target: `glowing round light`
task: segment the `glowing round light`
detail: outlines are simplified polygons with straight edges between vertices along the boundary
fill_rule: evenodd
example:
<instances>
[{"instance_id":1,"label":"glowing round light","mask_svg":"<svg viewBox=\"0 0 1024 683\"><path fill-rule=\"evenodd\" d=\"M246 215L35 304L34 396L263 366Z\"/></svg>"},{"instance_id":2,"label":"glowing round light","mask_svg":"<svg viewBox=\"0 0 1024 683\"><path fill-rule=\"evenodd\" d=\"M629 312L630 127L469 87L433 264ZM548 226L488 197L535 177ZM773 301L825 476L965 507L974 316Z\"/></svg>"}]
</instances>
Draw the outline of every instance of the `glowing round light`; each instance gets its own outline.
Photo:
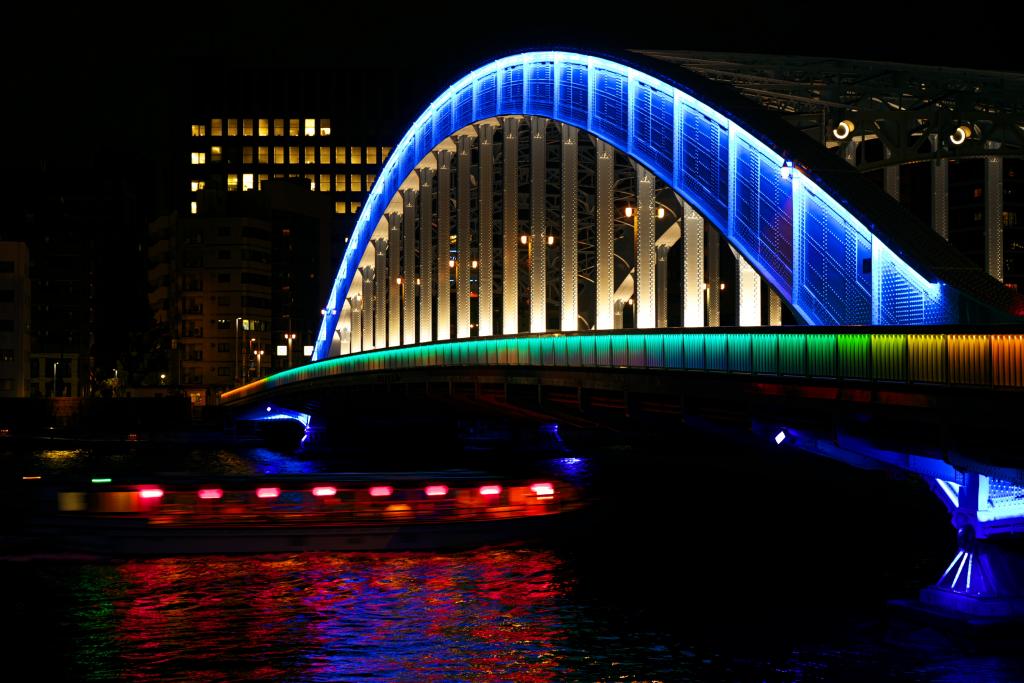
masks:
<instances>
[{"instance_id":1,"label":"glowing round light","mask_svg":"<svg viewBox=\"0 0 1024 683\"><path fill-rule=\"evenodd\" d=\"M212 488L210 489L200 489L198 492L198 497L203 500L215 500L223 498L223 490L218 488Z\"/></svg>"},{"instance_id":2,"label":"glowing round light","mask_svg":"<svg viewBox=\"0 0 1024 683\"><path fill-rule=\"evenodd\" d=\"M552 484L544 482L546 483L536 483L531 485L530 488L533 493L538 496L554 496L554 488Z\"/></svg>"},{"instance_id":3,"label":"glowing round light","mask_svg":"<svg viewBox=\"0 0 1024 683\"><path fill-rule=\"evenodd\" d=\"M444 485L428 485L424 490L427 496L434 497L447 495L448 491L448 487Z\"/></svg>"},{"instance_id":4,"label":"glowing round light","mask_svg":"<svg viewBox=\"0 0 1024 683\"><path fill-rule=\"evenodd\" d=\"M775 435L774 439L777 445L781 445L786 437L786 433L781 430Z\"/></svg>"},{"instance_id":5,"label":"glowing round light","mask_svg":"<svg viewBox=\"0 0 1024 683\"><path fill-rule=\"evenodd\" d=\"M780 173L783 180L789 180L792 178L793 170L793 166L791 161L786 161L780 168Z\"/></svg>"},{"instance_id":6,"label":"glowing round light","mask_svg":"<svg viewBox=\"0 0 1024 683\"><path fill-rule=\"evenodd\" d=\"M855 129L855 125L852 121L847 119L840 122L833 131L834 137L839 140L843 140L849 137Z\"/></svg>"},{"instance_id":7,"label":"glowing round light","mask_svg":"<svg viewBox=\"0 0 1024 683\"><path fill-rule=\"evenodd\" d=\"M162 498L164 494L164 490L157 488L147 488L139 491L140 498L147 499L155 499Z\"/></svg>"},{"instance_id":8,"label":"glowing round light","mask_svg":"<svg viewBox=\"0 0 1024 683\"><path fill-rule=\"evenodd\" d=\"M522 245L526 245L528 241L528 236L524 234L520 236L520 241Z\"/></svg>"},{"instance_id":9,"label":"glowing round light","mask_svg":"<svg viewBox=\"0 0 1024 683\"><path fill-rule=\"evenodd\" d=\"M256 490L256 494L258 498L264 499L277 498L280 494L280 489L276 487L261 487Z\"/></svg>"},{"instance_id":10,"label":"glowing round light","mask_svg":"<svg viewBox=\"0 0 1024 683\"><path fill-rule=\"evenodd\" d=\"M949 138L954 145L959 145L964 143L972 134L972 130L970 126L966 125L959 125L954 131Z\"/></svg>"},{"instance_id":11,"label":"glowing round light","mask_svg":"<svg viewBox=\"0 0 1024 683\"><path fill-rule=\"evenodd\" d=\"M629 206L625 207L625 217L630 219L633 215L633 207Z\"/></svg>"},{"instance_id":12,"label":"glowing round light","mask_svg":"<svg viewBox=\"0 0 1024 683\"><path fill-rule=\"evenodd\" d=\"M369 495L372 497L384 497L391 496L393 492L393 488L389 486L374 486L369 489Z\"/></svg>"},{"instance_id":13,"label":"glowing round light","mask_svg":"<svg viewBox=\"0 0 1024 683\"><path fill-rule=\"evenodd\" d=\"M665 214L665 210L664 207L658 207L657 212L657 217L660 219L664 218Z\"/></svg>"},{"instance_id":14,"label":"glowing round light","mask_svg":"<svg viewBox=\"0 0 1024 683\"><path fill-rule=\"evenodd\" d=\"M502 488L500 485L484 485L479 488L479 494L482 496L493 496L501 494Z\"/></svg>"},{"instance_id":15,"label":"glowing round light","mask_svg":"<svg viewBox=\"0 0 1024 683\"><path fill-rule=\"evenodd\" d=\"M337 489L332 486L317 486L312 489L312 494L318 497L333 496L337 494Z\"/></svg>"}]
</instances>

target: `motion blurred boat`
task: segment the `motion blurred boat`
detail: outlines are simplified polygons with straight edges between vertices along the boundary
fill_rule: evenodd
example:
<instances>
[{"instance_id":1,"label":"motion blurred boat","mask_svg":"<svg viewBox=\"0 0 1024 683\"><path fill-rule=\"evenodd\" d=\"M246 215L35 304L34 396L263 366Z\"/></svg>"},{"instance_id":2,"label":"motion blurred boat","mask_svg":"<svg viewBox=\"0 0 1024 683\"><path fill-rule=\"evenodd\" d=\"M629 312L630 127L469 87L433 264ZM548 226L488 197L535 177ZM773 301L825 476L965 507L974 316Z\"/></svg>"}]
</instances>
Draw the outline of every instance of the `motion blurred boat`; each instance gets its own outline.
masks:
<instances>
[{"instance_id":1,"label":"motion blurred boat","mask_svg":"<svg viewBox=\"0 0 1024 683\"><path fill-rule=\"evenodd\" d=\"M463 548L530 538L559 530L567 514L583 507L578 489L558 480L505 480L476 473L333 474L267 477L233 477L210 481L165 478L159 483L94 480L85 485L41 487L34 494L36 509L31 525L33 535L65 550L108 555L146 555L276 552L307 550L428 550Z\"/></svg>"}]
</instances>

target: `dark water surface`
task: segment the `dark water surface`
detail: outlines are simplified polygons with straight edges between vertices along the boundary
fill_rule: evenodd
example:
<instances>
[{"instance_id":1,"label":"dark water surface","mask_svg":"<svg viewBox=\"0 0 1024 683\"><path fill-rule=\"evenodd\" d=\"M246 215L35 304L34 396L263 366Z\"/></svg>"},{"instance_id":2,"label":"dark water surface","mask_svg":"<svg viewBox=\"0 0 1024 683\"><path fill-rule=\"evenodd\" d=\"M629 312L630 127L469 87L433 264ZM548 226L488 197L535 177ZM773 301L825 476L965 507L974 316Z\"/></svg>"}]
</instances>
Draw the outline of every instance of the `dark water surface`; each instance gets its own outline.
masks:
<instances>
[{"instance_id":1,"label":"dark water surface","mask_svg":"<svg viewBox=\"0 0 1024 683\"><path fill-rule=\"evenodd\" d=\"M279 681L1024 681L1021 652L956 638L893 613L886 600L910 596L939 575L954 553L953 533L941 506L922 485L780 451L752 454L729 448L695 450L681 446L658 455L632 450L542 460L536 466L588 485L593 506L575 533L541 543L500 546L450 553L318 553L110 560L53 560L6 557L0 569L10 668L33 672L7 680ZM38 450L7 457L5 471L32 467L49 472L202 470L215 473L316 471L332 464L265 450L239 452L101 453L85 448L57 454Z\"/></svg>"}]
</instances>

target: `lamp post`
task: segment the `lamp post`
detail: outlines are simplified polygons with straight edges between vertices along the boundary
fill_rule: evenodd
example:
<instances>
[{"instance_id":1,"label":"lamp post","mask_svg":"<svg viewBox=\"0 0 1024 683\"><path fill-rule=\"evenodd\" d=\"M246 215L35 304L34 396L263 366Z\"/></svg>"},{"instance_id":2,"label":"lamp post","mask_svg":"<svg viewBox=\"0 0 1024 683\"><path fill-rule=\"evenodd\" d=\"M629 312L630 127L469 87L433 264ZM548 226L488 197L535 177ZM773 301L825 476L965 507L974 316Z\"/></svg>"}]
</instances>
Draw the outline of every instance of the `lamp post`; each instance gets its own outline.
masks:
<instances>
[{"instance_id":1,"label":"lamp post","mask_svg":"<svg viewBox=\"0 0 1024 683\"><path fill-rule=\"evenodd\" d=\"M53 363L53 379L52 383L53 387L52 390L53 397L57 397L57 368L59 364L59 361Z\"/></svg>"},{"instance_id":2,"label":"lamp post","mask_svg":"<svg viewBox=\"0 0 1024 683\"><path fill-rule=\"evenodd\" d=\"M287 363L289 370L292 366L292 343L297 335L294 333L285 333L284 337L286 341L288 349L288 356Z\"/></svg>"},{"instance_id":3,"label":"lamp post","mask_svg":"<svg viewBox=\"0 0 1024 683\"><path fill-rule=\"evenodd\" d=\"M234 379L236 387L239 383L239 322L243 319L240 317L235 317L235 330L234 353Z\"/></svg>"},{"instance_id":4,"label":"lamp post","mask_svg":"<svg viewBox=\"0 0 1024 683\"><path fill-rule=\"evenodd\" d=\"M257 364L257 379L261 379L261 363L262 355L264 354L264 350L258 349L253 352L256 358Z\"/></svg>"}]
</instances>

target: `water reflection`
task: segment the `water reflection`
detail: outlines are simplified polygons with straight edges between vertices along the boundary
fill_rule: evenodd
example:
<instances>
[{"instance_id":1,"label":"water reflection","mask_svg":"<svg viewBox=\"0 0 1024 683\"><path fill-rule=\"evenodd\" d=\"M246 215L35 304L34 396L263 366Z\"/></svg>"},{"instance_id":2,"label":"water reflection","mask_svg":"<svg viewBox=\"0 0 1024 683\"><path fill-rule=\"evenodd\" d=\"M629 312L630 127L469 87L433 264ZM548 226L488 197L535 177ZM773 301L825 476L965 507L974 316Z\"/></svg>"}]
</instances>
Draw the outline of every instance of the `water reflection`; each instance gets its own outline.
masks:
<instances>
[{"instance_id":1,"label":"water reflection","mask_svg":"<svg viewBox=\"0 0 1024 683\"><path fill-rule=\"evenodd\" d=\"M306 554L287 556L180 558L124 562L112 573L85 572L80 587L88 605L81 613L88 636L79 641L80 657L95 672L109 670L111 651L119 652L124 676L133 680L165 680L170 669L193 680L222 680L224 661L231 661L231 679L335 680L357 678L386 681L433 680L559 681L557 652L567 633L561 619L568 587L555 578L558 560L550 551L505 548L446 555L396 554ZM102 641L90 626L104 620L114 625L113 643Z\"/></svg>"}]
</instances>

